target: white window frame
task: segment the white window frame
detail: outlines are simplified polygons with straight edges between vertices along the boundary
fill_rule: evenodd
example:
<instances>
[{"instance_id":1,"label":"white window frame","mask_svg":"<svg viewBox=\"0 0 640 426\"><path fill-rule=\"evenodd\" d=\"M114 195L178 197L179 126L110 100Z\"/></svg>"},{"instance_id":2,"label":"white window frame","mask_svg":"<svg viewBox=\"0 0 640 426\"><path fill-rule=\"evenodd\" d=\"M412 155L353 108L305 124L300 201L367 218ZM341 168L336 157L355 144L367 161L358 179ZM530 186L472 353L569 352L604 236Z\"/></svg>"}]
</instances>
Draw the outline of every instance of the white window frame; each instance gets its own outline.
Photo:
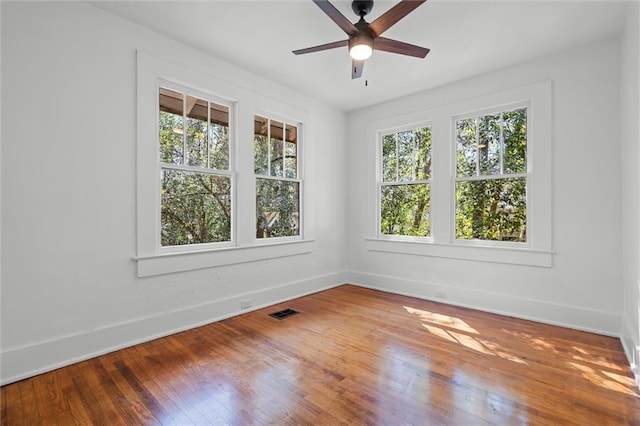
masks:
<instances>
[{"instance_id":1,"label":"white window frame","mask_svg":"<svg viewBox=\"0 0 640 426\"><path fill-rule=\"evenodd\" d=\"M299 213L298 224L299 230L298 235L278 237L259 238L255 238L257 244L268 244L280 242L301 241L305 239L304 212L304 163L303 158L305 130L305 126L302 121L270 112L264 111L255 111L253 116L259 116L274 121L282 122L285 126L289 124L296 126L297 130L296 163L296 178L288 178L285 176L276 176L255 174L255 163L254 165L254 192L257 187L257 179L263 179L292 182L296 182L299 184L298 203ZM257 205L253 210L257 212ZM254 220L254 236L255 234L255 222ZM251 158L255 162L255 156ZM269 141L267 146L271 147ZM253 148L253 138L252 140L252 150Z\"/></svg>"},{"instance_id":2,"label":"white window frame","mask_svg":"<svg viewBox=\"0 0 640 426\"><path fill-rule=\"evenodd\" d=\"M156 210L157 214L156 221L157 227L156 252L162 254L177 253L200 250L216 249L236 246L237 235L236 204L236 194L235 147L237 142L236 137L236 103L218 96L162 78L157 78L157 92L162 87L218 104L229 108L229 147L228 170L221 170L166 163L161 162L158 154L157 160L158 168L158 176L160 176L163 169L179 171L189 173L206 174L229 177L231 184L231 233L229 241L168 246L162 246L161 241L161 196L157 197ZM158 127L159 119L159 108L157 108L156 125L156 141L159 141ZM157 190L156 192L159 196L161 189L161 179L158 179Z\"/></svg>"},{"instance_id":3,"label":"white window frame","mask_svg":"<svg viewBox=\"0 0 640 426\"><path fill-rule=\"evenodd\" d=\"M412 112L371 122L367 127L367 139L376 141L375 148L368 151L368 168L372 183L369 187L367 198L369 211L376 212L368 217L366 245L367 250L385 252L543 267L551 267L553 262L552 235L552 158L552 84L550 80L526 86L488 94L439 106L426 110ZM527 104L527 157L527 243L522 243L455 240L455 187L456 175L455 152L455 117L472 116L485 111L507 110L510 105ZM396 238L388 239L379 237L377 229L379 222L378 182L379 176L378 163L381 158L378 146L378 132L388 129L410 126L414 123L431 121L432 126L431 231L431 240L409 241Z\"/></svg>"},{"instance_id":4,"label":"white window frame","mask_svg":"<svg viewBox=\"0 0 640 426\"><path fill-rule=\"evenodd\" d=\"M480 246L514 248L532 248L528 234L531 224L530 214L528 209L531 204L531 193L529 190L529 182L531 178L531 170L530 166L531 152L530 144L531 130L529 126L529 114L531 107L529 101L520 102L471 112L451 117L452 134L451 138L452 142L452 163L453 176L451 222L452 229L451 230L452 240L455 244L473 246ZM527 233L527 242L502 241L471 239L462 239L456 238L456 225L455 221L456 213L456 201L455 197L456 189L456 183L463 181L476 181L496 179L503 179L506 178L525 178L527 190L526 196L527 214L527 221L526 225ZM456 121L461 119L474 118L488 115L497 114L523 108L527 110L527 145L526 150L527 169L525 173L509 174L503 173L502 160L501 161L501 170L499 174L491 175L483 175L461 178L457 177L457 167L456 158L457 154L456 145Z\"/></svg>"},{"instance_id":5,"label":"white window frame","mask_svg":"<svg viewBox=\"0 0 640 426\"><path fill-rule=\"evenodd\" d=\"M300 116L299 122L310 125L309 113L298 107L261 94L252 89L234 85L213 75L137 50L137 71L136 200L136 252L133 258L137 265L137 276L142 277L258 261L310 253L314 250L315 245L309 225L311 221L301 218L301 238L258 244L255 237L255 196L253 176L253 110L282 111L281 116ZM232 185L232 242L197 244L164 248L160 246L160 207L159 154L157 133L159 81L168 81L207 95L214 95L213 100L227 100L233 104L233 115L230 119L230 135L236 135L236 143L230 142L230 170L234 170ZM299 202L308 211L313 209L313 200L305 197ZM299 155L299 161L303 164L302 151ZM305 143L309 143L309 138L305 136Z\"/></svg>"},{"instance_id":6,"label":"white window frame","mask_svg":"<svg viewBox=\"0 0 640 426\"><path fill-rule=\"evenodd\" d=\"M432 184L433 168L429 180L418 180L386 182L383 181L383 151L382 145L384 136L405 131L412 131L418 128L429 127L432 131L432 124L430 120L400 126L376 131L376 157L377 197L376 204L377 238L381 240L400 241L432 241L431 232L426 236L410 236L390 234L383 234L381 231L382 209L382 201L381 192L383 186L421 184L428 184L431 191ZM431 200L429 206L429 220L431 223ZM433 148L433 134L432 136L432 150ZM433 165L433 157L431 159Z\"/></svg>"}]
</instances>

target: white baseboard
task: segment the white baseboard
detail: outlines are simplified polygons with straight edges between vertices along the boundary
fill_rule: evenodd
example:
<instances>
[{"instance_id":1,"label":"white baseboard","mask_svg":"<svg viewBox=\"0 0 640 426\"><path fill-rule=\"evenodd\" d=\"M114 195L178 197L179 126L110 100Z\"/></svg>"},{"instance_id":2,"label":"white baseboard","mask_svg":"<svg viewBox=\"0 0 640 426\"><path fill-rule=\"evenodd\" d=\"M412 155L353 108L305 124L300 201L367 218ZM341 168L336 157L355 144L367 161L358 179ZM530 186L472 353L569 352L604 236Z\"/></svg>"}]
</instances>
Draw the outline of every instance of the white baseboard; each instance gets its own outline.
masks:
<instances>
[{"instance_id":1,"label":"white baseboard","mask_svg":"<svg viewBox=\"0 0 640 426\"><path fill-rule=\"evenodd\" d=\"M354 271L348 271L348 282L360 286L428 300L500 314L533 321L555 325L616 337L620 336L621 317L617 314L552 303L502 294L456 287L429 282L403 279L393 277ZM446 293L446 298L437 298L436 293Z\"/></svg>"},{"instance_id":2,"label":"white baseboard","mask_svg":"<svg viewBox=\"0 0 640 426\"><path fill-rule=\"evenodd\" d=\"M630 365L639 389L640 389L640 338L637 332L634 332L632 326L627 317L624 316L622 324L622 335L620 339L626 356Z\"/></svg>"},{"instance_id":3,"label":"white baseboard","mask_svg":"<svg viewBox=\"0 0 640 426\"><path fill-rule=\"evenodd\" d=\"M346 282L347 271L342 271L243 294L177 310L75 334L65 336L20 347L12 348L0 352L0 385L4 385L100 355L217 321L240 314L338 286ZM251 298L253 303L252 308L240 310L241 300Z\"/></svg>"}]
</instances>

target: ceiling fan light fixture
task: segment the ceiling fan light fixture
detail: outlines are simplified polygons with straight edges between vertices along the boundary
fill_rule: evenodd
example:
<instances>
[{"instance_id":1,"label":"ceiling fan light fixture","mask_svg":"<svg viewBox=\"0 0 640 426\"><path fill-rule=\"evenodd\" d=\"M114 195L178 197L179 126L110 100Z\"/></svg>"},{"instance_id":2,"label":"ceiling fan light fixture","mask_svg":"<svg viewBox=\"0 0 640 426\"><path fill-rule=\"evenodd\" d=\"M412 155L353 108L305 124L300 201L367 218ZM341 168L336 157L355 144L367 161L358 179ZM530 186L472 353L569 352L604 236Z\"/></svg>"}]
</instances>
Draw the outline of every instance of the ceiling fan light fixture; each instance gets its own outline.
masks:
<instances>
[{"instance_id":1,"label":"ceiling fan light fixture","mask_svg":"<svg viewBox=\"0 0 640 426\"><path fill-rule=\"evenodd\" d=\"M349 40L349 52L352 59L360 61L368 59L372 55L373 49L373 38L364 34L360 34L353 37Z\"/></svg>"}]
</instances>

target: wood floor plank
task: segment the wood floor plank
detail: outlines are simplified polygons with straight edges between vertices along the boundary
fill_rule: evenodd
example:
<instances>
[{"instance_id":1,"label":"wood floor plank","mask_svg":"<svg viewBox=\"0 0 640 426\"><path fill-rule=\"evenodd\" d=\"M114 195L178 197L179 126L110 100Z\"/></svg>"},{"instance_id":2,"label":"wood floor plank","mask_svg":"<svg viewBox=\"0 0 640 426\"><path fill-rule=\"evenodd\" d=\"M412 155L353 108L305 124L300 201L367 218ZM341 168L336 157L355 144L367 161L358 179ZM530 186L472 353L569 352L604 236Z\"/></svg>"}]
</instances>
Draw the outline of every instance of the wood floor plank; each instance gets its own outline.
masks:
<instances>
[{"instance_id":1,"label":"wood floor plank","mask_svg":"<svg viewBox=\"0 0 640 426\"><path fill-rule=\"evenodd\" d=\"M184 388L181 382L175 379L183 374L180 367L182 357L167 350L166 340L162 339L135 346L133 353L126 360L131 364L136 365L135 370L140 378L145 381L147 386L158 401L163 401L162 405L165 411L168 411L178 424L210 424L206 417L207 412L202 412L197 401L193 400L188 392L184 392ZM117 353L113 354L114 362L117 361ZM189 420L183 422L181 418Z\"/></svg>"},{"instance_id":2,"label":"wood floor plank","mask_svg":"<svg viewBox=\"0 0 640 426\"><path fill-rule=\"evenodd\" d=\"M123 356L118 352L106 355L102 361L110 373L118 376L117 369L114 364L118 361L122 361L127 362L136 373L139 379L144 382L146 387L153 396L161 405L165 413L170 413L170 419L165 417L158 416L162 424L170 424L175 423L176 425L197 424L204 421L201 417L195 416L189 408L185 408L181 395L174 392L172 388L165 380L166 376L161 369L161 364L151 357L146 349L152 342L135 346L130 352Z\"/></svg>"},{"instance_id":3,"label":"wood floor plank","mask_svg":"<svg viewBox=\"0 0 640 426\"><path fill-rule=\"evenodd\" d=\"M76 393L89 416L92 422L96 422L103 425L120 424L125 424L124 418L120 417L118 411L108 395L105 388L99 382L96 378L96 373L92 365L92 360L80 362L77 369L72 378L72 382L75 388Z\"/></svg>"},{"instance_id":4,"label":"wood floor plank","mask_svg":"<svg viewBox=\"0 0 640 426\"><path fill-rule=\"evenodd\" d=\"M67 406L63 405L64 397L55 382L55 375L39 375L32 379L34 398L36 402L42 421L53 418L58 419L68 424L73 424L73 419Z\"/></svg>"},{"instance_id":5,"label":"wood floor plank","mask_svg":"<svg viewBox=\"0 0 640 426\"><path fill-rule=\"evenodd\" d=\"M618 339L353 286L345 285L132 347L2 387L2 425L69 424L173 424L222 425L269 424L295 425L386 424L502 425L507 424L566 425L640 425L640 396ZM269 313L290 307L300 314L281 320L270 317Z\"/></svg>"},{"instance_id":6,"label":"wood floor plank","mask_svg":"<svg viewBox=\"0 0 640 426\"><path fill-rule=\"evenodd\" d=\"M8 411L7 407L9 402L8 401L7 392L4 388L0 388L0 425L4 426L8 424Z\"/></svg>"},{"instance_id":7,"label":"wood floor plank","mask_svg":"<svg viewBox=\"0 0 640 426\"><path fill-rule=\"evenodd\" d=\"M81 396L72 381L72 377L79 368L78 364L59 369L42 375L49 380L49 376L55 376L51 380L59 389L54 392L59 392L63 395L63 399L59 405L60 409L69 414L73 421L68 423L58 423L58 418L63 419L67 414L55 418L57 424L70 424L81 425L90 424L92 421L84 405L81 400Z\"/></svg>"}]
</instances>

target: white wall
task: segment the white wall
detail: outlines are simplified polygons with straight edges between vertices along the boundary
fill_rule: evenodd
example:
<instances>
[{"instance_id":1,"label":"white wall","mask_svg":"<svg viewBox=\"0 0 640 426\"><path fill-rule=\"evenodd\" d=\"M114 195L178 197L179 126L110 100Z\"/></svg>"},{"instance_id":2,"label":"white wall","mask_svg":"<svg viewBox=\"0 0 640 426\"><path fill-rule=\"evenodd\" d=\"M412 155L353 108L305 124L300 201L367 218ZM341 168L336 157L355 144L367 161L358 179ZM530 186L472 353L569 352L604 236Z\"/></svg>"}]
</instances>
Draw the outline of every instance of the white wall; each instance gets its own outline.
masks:
<instances>
[{"instance_id":1,"label":"white wall","mask_svg":"<svg viewBox=\"0 0 640 426\"><path fill-rule=\"evenodd\" d=\"M436 292L446 291L447 302L614 335L619 335L622 306L620 224L621 191L620 154L619 39L612 39L593 43L569 51L357 111L348 114L349 168L349 278L351 282L391 291L433 299ZM553 115L552 160L552 214L554 259L552 268L511 265L402 254L367 251L365 246L366 230L363 218L376 213L366 209L368 188L376 182L369 171L375 169L355 160L374 147L375 141L364 138L367 123L419 111L481 95L524 86L546 80L552 80Z\"/></svg>"},{"instance_id":2,"label":"white wall","mask_svg":"<svg viewBox=\"0 0 640 426\"><path fill-rule=\"evenodd\" d=\"M240 299L252 298L254 308L345 282L346 271L344 163L345 117L344 113L134 25L85 3L2 3L2 185L2 384L95 354L240 312ZM314 225L315 248L312 254L136 279L136 205L136 49L186 65L212 77L304 109L313 121L312 145L306 146L306 195L315 201L308 220Z\"/></svg>"},{"instance_id":3,"label":"white wall","mask_svg":"<svg viewBox=\"0 0 640 426\"><path fill-rule=\"evenodd\" d=\"M640 4L635 2L630 4L622 42L621 90L622 144L622 224L623 272L624 304L622 330L622 342L640 386L640 221L640 175L639 171L640 157Z\"/></svg>"}]
</instances>

